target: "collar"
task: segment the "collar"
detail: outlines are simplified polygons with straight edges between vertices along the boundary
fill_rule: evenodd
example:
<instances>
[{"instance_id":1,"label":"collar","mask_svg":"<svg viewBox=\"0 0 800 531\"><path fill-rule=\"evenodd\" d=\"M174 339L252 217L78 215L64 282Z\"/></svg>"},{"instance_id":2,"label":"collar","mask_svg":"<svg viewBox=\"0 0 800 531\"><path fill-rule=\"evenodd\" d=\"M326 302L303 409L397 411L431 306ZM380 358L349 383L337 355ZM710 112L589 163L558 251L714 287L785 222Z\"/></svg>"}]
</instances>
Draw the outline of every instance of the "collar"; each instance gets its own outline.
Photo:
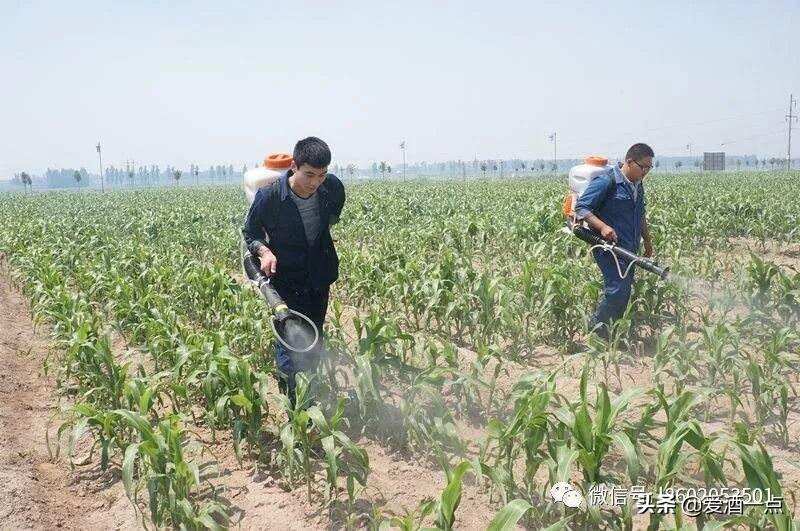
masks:
<instances>
[{"instance_id":1,"label":"collar","mask_svg":"<svg viewBox=\"0 0 800 531\"><path fill-rule=\"evenodd\" d=\"M289 186L288 180L291 170L289 170L280 177L280 197L281 201L286 200L290 191Z\"/></svg>"},{"instance_id":2,"label":"collar","mask_svg":"<svg viewBox=\"0 0 800 531\"><path fill-rule=\"evenodd\" d=\"M288 180L292 172L289 170L280 177L280 197L281 201L286 200L291 192L290 185ZM325 186L327 179L327 174L325 179L320 185L317 189L316 192L320 194L323 198L327 197L327 190Z\"/></svg>"},{"instance_id":3,"label":"collar","mask_svg":"<svg viewBox=\"0 0 800 531\"><path fill-rule=\"evenodd\" d=\"M613 168L615 176L615 180L617 184L627 183L629 185L635 188L638 185L628 180L624 174L619 166L615 164Z\"/></svg>"}]
</instances>

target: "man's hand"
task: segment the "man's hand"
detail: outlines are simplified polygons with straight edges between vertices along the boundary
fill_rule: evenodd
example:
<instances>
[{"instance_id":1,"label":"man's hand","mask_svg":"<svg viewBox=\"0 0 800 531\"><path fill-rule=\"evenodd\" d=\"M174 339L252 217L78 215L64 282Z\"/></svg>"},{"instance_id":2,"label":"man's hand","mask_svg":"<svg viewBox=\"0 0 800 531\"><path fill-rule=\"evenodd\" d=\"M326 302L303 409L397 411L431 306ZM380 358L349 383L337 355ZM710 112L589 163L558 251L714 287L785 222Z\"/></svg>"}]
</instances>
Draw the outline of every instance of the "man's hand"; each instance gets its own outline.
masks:
<instances>
[{"instance_id":1,"label":"man's hand","mask_svg":"<svg viewBox=\"0 0 800 531\"><path fill-rule=\"evenodd\" d=\"M260 268L263 273L268 277L270 277L276 273L277 263L277 259L270 249L263 247L259 250Z\"/></svg>"},{"instance_id":2,"label":"man's hand","mask_svg":"<svg viewBox=\"0 0 800 531\"><path fill-rule=\"evenodd\" d=\"M613 228L608 225L604 225L600 230L601 237L606 240L616 243L617 241L617 236Z\"/></svg>"},{"instance_id":3,"label":"man's hand","mask_svg":"<svg viewBox=\"0 0 800 531\"><path fill-rule=\"evenodd\" d=\"M649 239L645 239L643 243L644 245L644 255L642 255L646 258L651 258L653 255L653 248L652 243Z\"/></svg>"},{"instance_id":4,"label":"man's hand","mask_svg":"<svg viewBox=\"0 0 800 531\"><path fill-rule=\"evenodd\" d=\"M590 228L591 228L600 234L603 239L607 241L617 242L617 235L613 229L592 213L590 213L584 218Z\"/></svg>"}]
</instances>

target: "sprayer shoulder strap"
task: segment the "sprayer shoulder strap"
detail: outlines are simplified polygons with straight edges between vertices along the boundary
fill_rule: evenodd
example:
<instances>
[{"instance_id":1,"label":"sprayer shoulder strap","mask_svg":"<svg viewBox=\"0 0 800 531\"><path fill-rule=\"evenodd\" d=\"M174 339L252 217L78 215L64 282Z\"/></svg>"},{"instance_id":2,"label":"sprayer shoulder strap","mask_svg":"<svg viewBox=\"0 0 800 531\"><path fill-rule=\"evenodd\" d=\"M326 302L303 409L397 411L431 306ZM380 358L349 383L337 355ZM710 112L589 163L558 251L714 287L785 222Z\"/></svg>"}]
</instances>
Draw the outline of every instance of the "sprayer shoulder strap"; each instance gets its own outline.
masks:
<instances>
[{"instance_id":1,"label":"sprayer shoulder strap","mask_svg":"<svg viewBox=\"0 0 800 531\"><path fill-rule=\"evenodd\" d=\"M614 174L612 171L610 178L610 185L606 191L606 192L601 203L601 206L606 203L609 199L613 198L616 192L617 186L616 179Z\"/></svg>"},{"instance_id":2,"label":"sprayer shoulder strap","mask_svg":"<svg viewBox=\"0 0 800 531\"><path fill-rule=\"evenodd\" d=\"M280 211L280 188L279 183L278 181L261 190L265 197L265 199L263 206L262 222L267 233L276 229L278 224Z\"/></svg>"}]
</instances>

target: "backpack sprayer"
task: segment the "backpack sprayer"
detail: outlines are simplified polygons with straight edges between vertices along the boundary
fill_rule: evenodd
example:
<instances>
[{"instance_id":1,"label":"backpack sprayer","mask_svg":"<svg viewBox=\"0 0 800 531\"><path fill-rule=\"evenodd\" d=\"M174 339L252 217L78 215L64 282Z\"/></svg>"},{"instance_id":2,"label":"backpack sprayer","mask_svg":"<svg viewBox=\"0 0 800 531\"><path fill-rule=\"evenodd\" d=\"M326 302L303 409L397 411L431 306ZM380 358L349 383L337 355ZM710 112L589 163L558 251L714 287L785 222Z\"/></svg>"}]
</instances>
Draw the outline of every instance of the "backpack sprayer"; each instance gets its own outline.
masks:
<instances>
[{"instance_id":1,"label":"backpack sprayer","mask_svg":"<svg viewBox=\"0 0 800 531\"><path fill-rule=\"evenodd\" d=\"M305 315L288 307L272 284L269 278L260 270L260 259L249 252L243 242L242 247L243 252L242 261L244 271L248 279L256 285L260 293L270 308L273 314L271 325L276 338L284 347L296 353L310 352L320 338L319 330L313 321ZM265 160L263 165L246 172L244 176L244 188L248 200L251 205L258 189L275 182L290 166L292 159L290 155L276 153L269 155Z\"/></svg>"},{"instance_id":2,"label":"backpack sprayer","mask_svg":"<svg viewBox=\"0 0 800 531\"><path fill-rule=\"evenodd\" d=\"M610 169L607 158L595 156L586 157L584 164L578 165L570 169L569 176L569 185L570 189L563 204L563 211L567 218L566 225L563 230L590 244L590 250L599 249L610 253L615 262L620 278L625 278L634 265L657 275L664 281L668 277L669 268L660 266L653 260L638 255L602 238L598 233L590 228L583 222L578 222L575 217L574 207L591 180ZM623 273L620 264L619 258L629 261L628 265Z\"/></svg>"}]
</instances>

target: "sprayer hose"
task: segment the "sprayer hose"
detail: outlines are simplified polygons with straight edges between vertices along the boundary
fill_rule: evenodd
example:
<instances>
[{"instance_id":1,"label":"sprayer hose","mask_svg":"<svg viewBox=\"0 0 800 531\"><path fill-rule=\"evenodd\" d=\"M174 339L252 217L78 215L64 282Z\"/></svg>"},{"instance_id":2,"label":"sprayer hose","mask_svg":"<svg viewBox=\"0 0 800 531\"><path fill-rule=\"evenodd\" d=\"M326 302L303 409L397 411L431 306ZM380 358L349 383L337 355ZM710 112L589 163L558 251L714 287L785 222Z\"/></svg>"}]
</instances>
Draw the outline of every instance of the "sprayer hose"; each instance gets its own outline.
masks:
<instances>
[{"instance_id":1,"label":"sprayer hose","mask_svg":"<svg viewBox=\"0 0 800 531\"><path fill-rule=\"evenodd\" d=\"M629 273L631 269L636 263L639 259L635 259L630 262L627 267L624 274L623 273L620 266L619 259L616 254L613 250L613 246L607 243L594 245L590 248L590 252L595 249L599 248L606 251L610 253L616 265L617 270L619 275L621 279L625 279Z\"/></svg>"},{"instance_id":2,"label":"sprayer hose","mask_svg":"<svg viewBox=\"0 0 800 531\"><path fill-rule=\"evenodd\" d=\"M320 337L320 333L315 323L307 316L297 311L291 309L287 309L290 313L297 316L302 319L308 324L309 324L314 331L314 339L309 345L309 346L303 349L296 349L296 346L290 345L284 340L276 328L274 320L269 320L274 334L277 341L290 351L297 353L305 353L311 351L316 345Z\"/></svg>"}]
</instances>

